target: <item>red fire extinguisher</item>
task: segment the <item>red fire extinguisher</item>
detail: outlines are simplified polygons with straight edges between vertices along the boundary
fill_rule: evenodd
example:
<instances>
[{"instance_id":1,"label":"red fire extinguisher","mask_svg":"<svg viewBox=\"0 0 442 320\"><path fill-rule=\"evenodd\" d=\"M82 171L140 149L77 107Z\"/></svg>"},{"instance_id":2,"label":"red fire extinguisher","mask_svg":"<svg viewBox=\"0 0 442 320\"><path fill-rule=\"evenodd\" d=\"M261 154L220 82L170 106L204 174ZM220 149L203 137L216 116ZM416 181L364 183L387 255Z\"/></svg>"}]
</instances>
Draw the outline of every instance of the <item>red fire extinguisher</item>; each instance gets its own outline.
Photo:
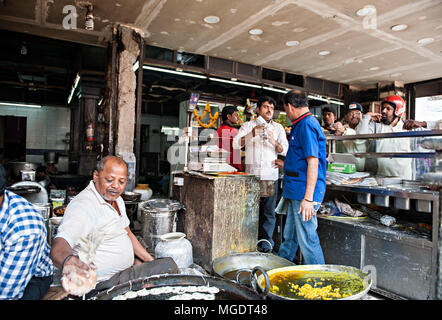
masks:
<instances>
[{"instance_id":1,"label":"red fire extinguisher","mask_svg":"<svg viewBox=\"0 0 442 320\"><path fill-rule=\"evenodd\" d=\"M94 125L95 124L92 123L88 124L88 125L86 129L86 135L87 141L94 141Z\"/></svg>"}]
</instances>

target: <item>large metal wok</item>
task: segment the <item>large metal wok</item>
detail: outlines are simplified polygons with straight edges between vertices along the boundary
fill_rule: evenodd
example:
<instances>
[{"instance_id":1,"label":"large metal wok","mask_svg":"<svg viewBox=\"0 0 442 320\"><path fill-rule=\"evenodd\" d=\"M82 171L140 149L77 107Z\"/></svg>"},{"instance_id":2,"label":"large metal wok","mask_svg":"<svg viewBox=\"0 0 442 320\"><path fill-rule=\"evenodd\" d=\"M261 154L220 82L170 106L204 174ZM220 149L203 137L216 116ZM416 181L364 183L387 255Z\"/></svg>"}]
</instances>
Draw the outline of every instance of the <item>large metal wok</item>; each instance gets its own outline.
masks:
<instances>
[{"instance_id":1,"label":"large metal wok","mask_svg":"<svg viewBox=\"0 0 442 320\"><path fill-rule=\"evenodd\" d=\"M295 266L295 264L285 259L275 255L267 253L262 253L257 251L257 252L236 253L217 258L212 261L212 273L216 276L235 281L241 284L250 285L249 276L254 267L258 266L262 267L266 271L278 268L290 266ZM261 241L267 241L271 245L267 240L263 239L257 242L257 246Z\"/></svg>"},{"instance_id":2,"label":"large metal wok","mask_svg":"<svg viewBox=\"0 0 442 320\"><path fill-rule=\"evenodd\" d=\"M251 289L230 281L224 279L209 276L189 275L176 275L162 274L164 275L159 275L142 278L124 283L90 297L93 300L111 300L130 291L135 292L145 288L149 290L155 288L177 287L180 286L184 287L189 286L200 286L215 287L219 289L219 292L215 294L215 300L260 300L265 299L263 295ZM152 295L148 295L141 297L133 298L139 300L166 300L172 298L170 293L165 294Z\"/></svg>"},{"instance_id":3,"label":"large metal wok","mask_svg":"<svg viewBox=\"0 0 442 320\"><path fill-rule=\"evenodd\" d=\"M302 300L306 298L295 296L288 297L287 292L279 288L276 293L272 288L279 276L278 284L292 282L293 285L301 286L307 283L316 284L316 281L321 284L319 288L323 287L331 283L336 287L340 288L342 293L352 288L351 293L347 297L332 298L336 300L356 300L360 299L367 294L370 289L372 284L372 280L370 275L354 267L338 265L299 265L295 266L274 269L267 272L259 267L253 269L250 275L250 280L253 288L257 291L261 291L266 296L272 299L281 300ZM262 274L256 277L259 271ZM286 288L290 288L289 284Z\"/></svg>"}]
</instances>

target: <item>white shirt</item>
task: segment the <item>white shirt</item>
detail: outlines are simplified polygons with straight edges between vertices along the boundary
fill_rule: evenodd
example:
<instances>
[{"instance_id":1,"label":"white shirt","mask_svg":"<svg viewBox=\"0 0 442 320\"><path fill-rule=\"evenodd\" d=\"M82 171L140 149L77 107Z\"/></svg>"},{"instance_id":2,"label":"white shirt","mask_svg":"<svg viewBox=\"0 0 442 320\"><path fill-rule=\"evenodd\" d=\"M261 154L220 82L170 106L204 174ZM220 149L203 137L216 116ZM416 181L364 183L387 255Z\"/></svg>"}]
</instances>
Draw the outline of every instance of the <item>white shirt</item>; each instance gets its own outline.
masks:
<instances>
[{"instance_id":1,"label":"white shirt","mask_svg":"<svg viewBox=\"0 0 442 320\"><path fill-rule=\"evenodd\" d=\"M384 176L400 177L401 179L410 180L412 179L412 158L377 158L378 168L377 174ZM385 138L376 140L376 152L383 153L394 153L398 152L403 153L407 153L411 152L410 138ZM382 123L376 123L369 120L371 119L370 115L364 115L361 121L361 128L358 134L373 133L380 133L401 132L405 131L403 128L403 122L400 118L396 126L386 125Z\"/></svg>"},{"instance_id":2,"label":"white shirt","mask_svg":"<svg viewBox=\"0 0 442 320\"><path fill-rule=\"evenodd\" d=\"M56 237L64 238L69 244L73 248L81 238L86 238L88 234L96 229L105 234L103 239L97 250L93 262L97 268L98 281L106 280L116 273L125 269L133 265L134 261L134 250L130 239L125 229L130 222L126 214L125 205L123 200L120 196L116 200L121 216L118 213L110 204L105 201L97 191L92 180L87 187L81 192L68 204L62 222L59 227Z\"/></svg>"},{"instance_id":3,"label":"white shirt","mask_svg":"<svg viewBox=\"0 0 442 320\"><path fill-rule=\"evenodd\" d=\"M263 139L261 136L257 135L249 140L246 136L245 143L245 171L250 174L256 175L261 180L269 180L276 181L279 177L279 172L278 168L274 166L273 162L277 159L277 153L274 146L267 139ZM285 156L288 149L288 143L285 130L282 125L272 120L266 124L267 130L271 131L275 140L282 145L283 151L278 154ZM241 138L251 133L252 129L259 124L256 120L252 120L245 123L240 127L238 134L233 138L233 148L241 149Z\"/></svg>"}]
</instances>

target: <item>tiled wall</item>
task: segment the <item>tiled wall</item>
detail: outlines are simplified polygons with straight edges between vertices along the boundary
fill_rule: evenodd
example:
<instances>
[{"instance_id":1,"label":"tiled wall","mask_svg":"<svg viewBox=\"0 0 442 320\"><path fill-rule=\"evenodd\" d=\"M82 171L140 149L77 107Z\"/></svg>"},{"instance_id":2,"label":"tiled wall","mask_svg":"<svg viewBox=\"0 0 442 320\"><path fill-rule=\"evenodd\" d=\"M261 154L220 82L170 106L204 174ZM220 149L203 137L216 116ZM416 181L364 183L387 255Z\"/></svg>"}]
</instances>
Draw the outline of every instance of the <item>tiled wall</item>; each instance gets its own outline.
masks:
<instances>
[{"instance_id":1,"label":"tiled wall","mask_svg":"<svg viewBox=\"0 0 442 320\"><path fill-rule=\"evenodd\" d=\"M27 118L27 129L26 146L27 152L26 161L31 162L44 162L43 153L46 150L64 152L67 150L67 145L63 141L66 137L66 133L70 131L70 119L71 113L69 108L44 106L39 109L35 108L0 106L0 116L14 116Z\"/></svg>"}]
</instances>

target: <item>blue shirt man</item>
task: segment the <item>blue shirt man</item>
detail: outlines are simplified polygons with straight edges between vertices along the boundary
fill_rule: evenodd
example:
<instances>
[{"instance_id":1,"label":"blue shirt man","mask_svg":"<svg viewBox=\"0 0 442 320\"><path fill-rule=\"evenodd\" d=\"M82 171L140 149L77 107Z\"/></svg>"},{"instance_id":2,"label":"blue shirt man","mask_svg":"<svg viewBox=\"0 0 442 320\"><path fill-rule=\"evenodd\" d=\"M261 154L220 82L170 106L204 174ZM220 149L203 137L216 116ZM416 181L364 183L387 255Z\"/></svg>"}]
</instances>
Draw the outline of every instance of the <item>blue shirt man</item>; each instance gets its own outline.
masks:
<instances>
[{"instance_id":1,"label":"blue shirt man","mask_svg":"<svg viewBox=\"0 0 442 320\"><path fill-rule=\"evenodd\" d=\"M5 191L6 183L4 168L0 164L0 300L13 299L38 300L42 298L49 288L52 281L53 265L49 255L50 250L47 240L47 233L43 218L37 210L25 199L9 191Z\"/></svg>"},{"instance_id":2,"label":"blue shirt man","mask_svg":"<svg viewBox=\"0 0 442 320\"><path fill-rule=\"evenodd\" d=\"M317 232L317 222L316 213L325 195L326 183L326 139L319 123L309 112L307 93L297 90L292 90L283 96L284 108L288 117L293 122L287 155L284 164L284 172L283 197L287 204L288 211L283 233L284 240L280 247L278 255L293 262L299 245L306 264L325 264L324 259Z\"/></svg>"}]
</instances>

